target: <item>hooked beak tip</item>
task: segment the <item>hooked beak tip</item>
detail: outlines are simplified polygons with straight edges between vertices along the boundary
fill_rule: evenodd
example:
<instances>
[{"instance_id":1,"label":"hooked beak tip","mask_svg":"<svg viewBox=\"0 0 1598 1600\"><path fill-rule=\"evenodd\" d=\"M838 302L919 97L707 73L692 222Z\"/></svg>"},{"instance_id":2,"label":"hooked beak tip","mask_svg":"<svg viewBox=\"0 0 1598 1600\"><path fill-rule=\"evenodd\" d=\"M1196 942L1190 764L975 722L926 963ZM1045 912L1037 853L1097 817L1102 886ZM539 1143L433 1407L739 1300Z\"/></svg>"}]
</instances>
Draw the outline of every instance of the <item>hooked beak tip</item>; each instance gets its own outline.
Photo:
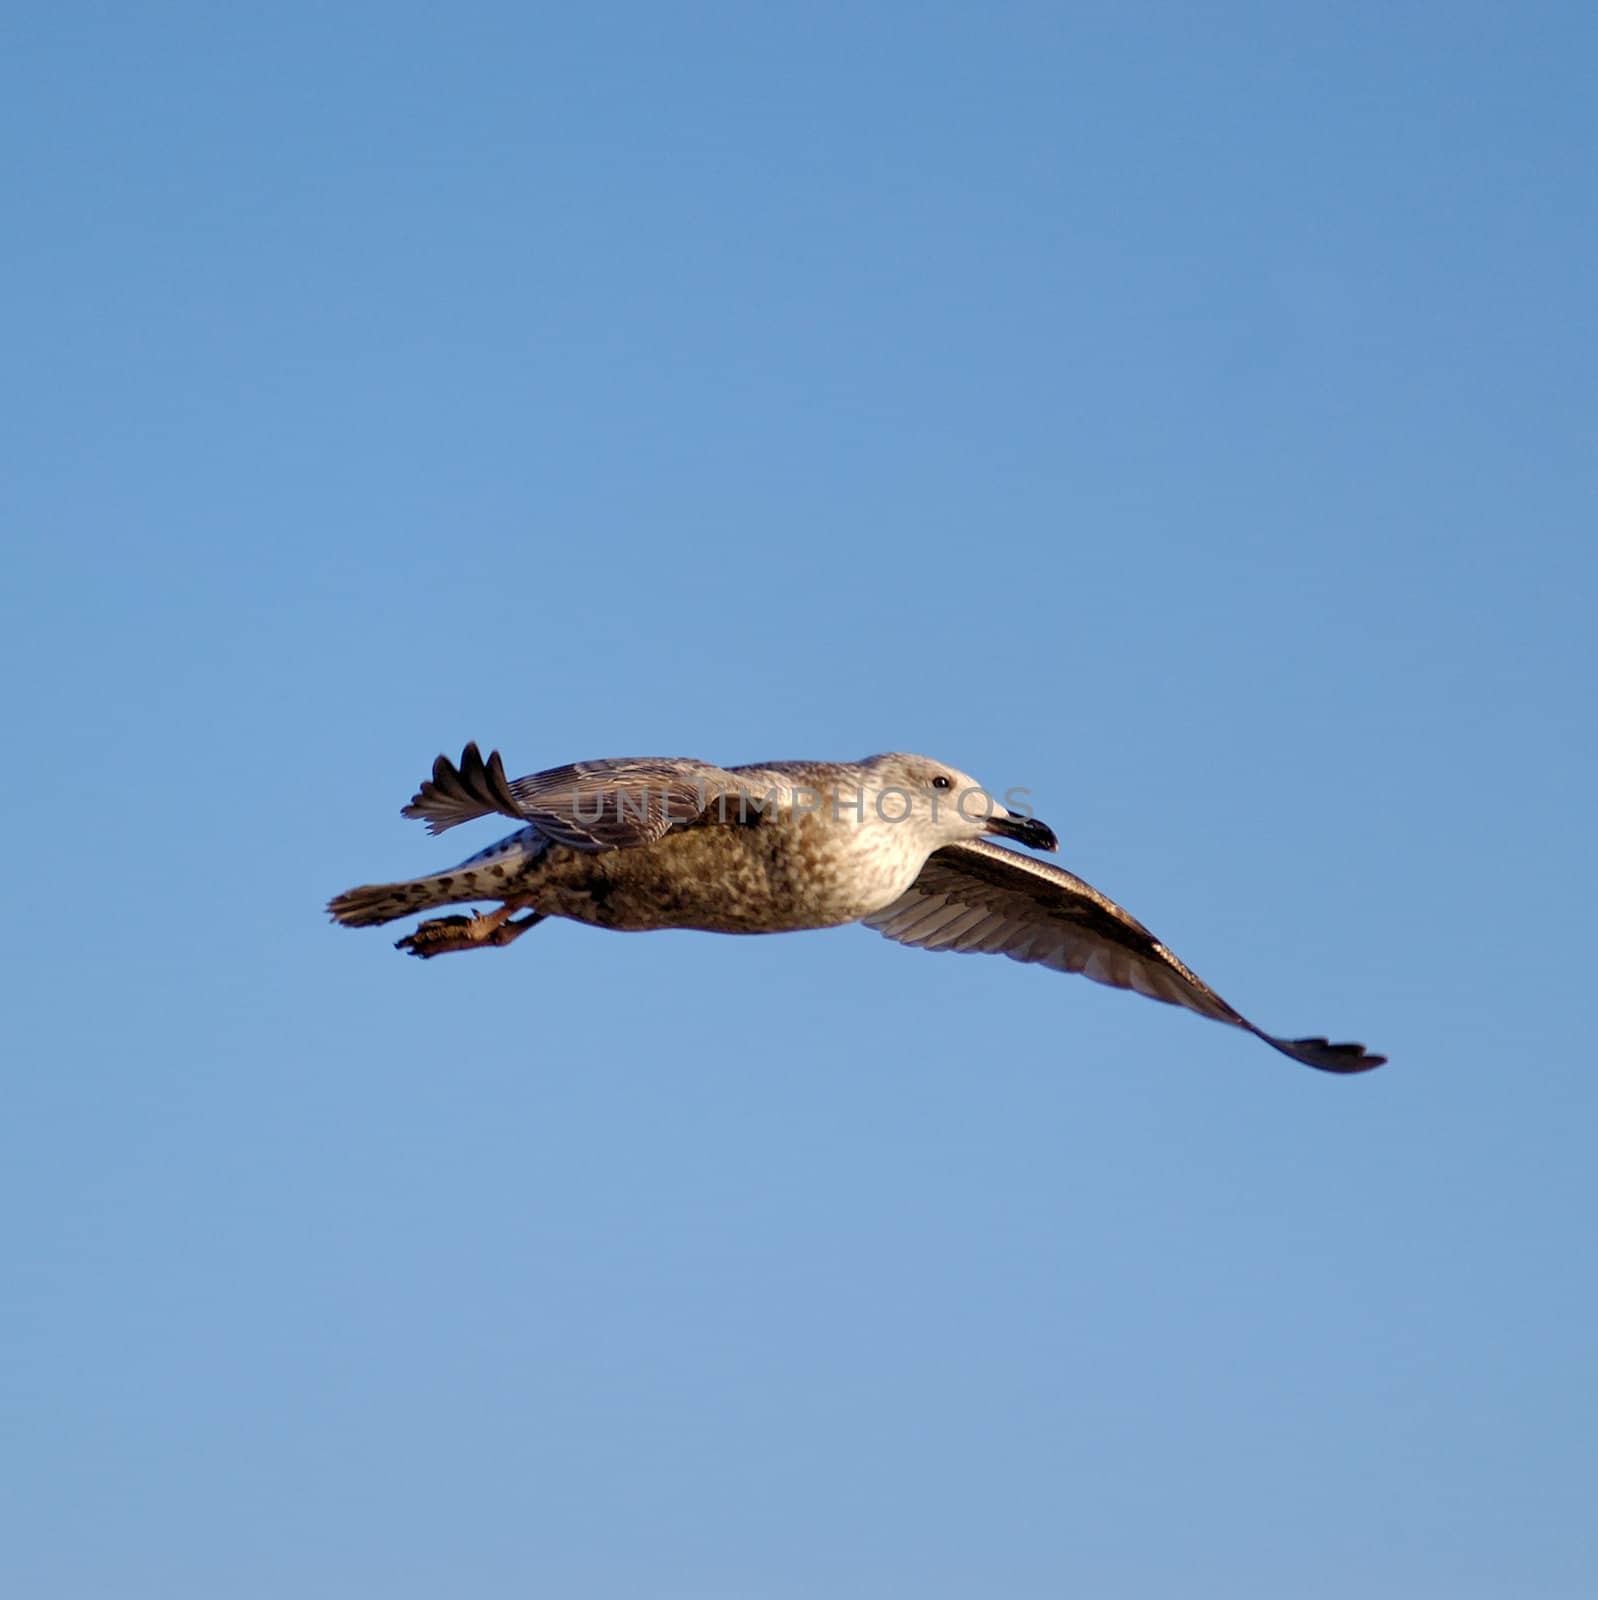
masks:
<instances>
[{"instance_id":1,"label":"hooked beak tip","mask_svg":"<svg viewBox=\"0 0 1598 1600\"><path fill-rule=\"evenodd\" d=\"M1058 840L1053 830L1043 823L1030 817L1003 816L991 818L987 831L1014 840L1028 848L1053 852L1058 850Z\"/></svg>"}]
</instances>

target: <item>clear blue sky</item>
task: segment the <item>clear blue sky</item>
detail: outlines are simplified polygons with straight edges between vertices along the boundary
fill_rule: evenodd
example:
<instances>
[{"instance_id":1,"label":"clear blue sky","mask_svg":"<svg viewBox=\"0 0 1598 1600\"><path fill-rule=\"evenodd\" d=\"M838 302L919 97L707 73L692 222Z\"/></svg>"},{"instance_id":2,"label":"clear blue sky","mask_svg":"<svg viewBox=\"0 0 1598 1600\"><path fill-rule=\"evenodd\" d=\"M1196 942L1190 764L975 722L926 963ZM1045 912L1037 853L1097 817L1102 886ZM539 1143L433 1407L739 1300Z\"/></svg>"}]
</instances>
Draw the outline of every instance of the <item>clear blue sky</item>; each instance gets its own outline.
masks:
<instances>
[{"instance_id":1,"label":"clear blue sky","mask_svg":"<svg viewBox=\"0 0 1598 1600\"><path fill-rule=\"evenodd\" d=\"M1598 21L1573 5L138 6L15 7L0 72L6 142L1 639L10 757L0 1184L0 1588L54 1600L489 1595L726 1600L880 1597L1587 1597L1598 1591L1592 889ZM435 755L475 737L521 772L589 755L679 753L724 762L914 749L1032 794L1071 867L1120 899L1263 1025L1365 1039L1393 1064L1357 1081L1320 1077L1221 1027L1036 968L904 951L858 928L760 941L545 927L510 950L421 965L322 916L330 892L456 859L397 812Z\"/></svg>"}]
</instances>

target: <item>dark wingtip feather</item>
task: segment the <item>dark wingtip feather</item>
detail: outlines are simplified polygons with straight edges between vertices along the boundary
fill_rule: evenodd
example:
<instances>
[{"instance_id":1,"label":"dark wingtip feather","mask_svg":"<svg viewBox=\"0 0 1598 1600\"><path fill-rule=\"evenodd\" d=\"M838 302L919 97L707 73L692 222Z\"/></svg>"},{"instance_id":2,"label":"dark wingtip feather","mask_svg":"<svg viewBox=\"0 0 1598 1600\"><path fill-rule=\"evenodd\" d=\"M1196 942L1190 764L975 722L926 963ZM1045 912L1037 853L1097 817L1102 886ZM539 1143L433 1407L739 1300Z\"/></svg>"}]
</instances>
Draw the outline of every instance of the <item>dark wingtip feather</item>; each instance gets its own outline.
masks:
<instances>
[{"instance_id":1,"label":"dark wingtip feather","mask_svg":"<svg viewBox=\"0 0 1598 1600\"><path fill-rule=\"evenodd\" d=\"M496 812L519 818L522 813L511 790L499 751L493 751L486 763L475 741L465 745L458 766L442 754L433 763L432 775L402 810L402 816L424 820L430 834L436 835L462 822Z\"/></svg>"},{"instance_id":2,"label":"dark wingtip feather","mask_svg":"<svg viewBox=\"0 0 1598 1600\"><path fill-rule=\"evenodd\" d=\"M1333 1043L1325 1038L1312 1037L1292 1040L1263 1036L1277 1049L1298 1061L1319 1070L1346 1075L1364 1072L1385 1065L1387 1057L1369 1052L1359 1043Z\"/></svg>"}]
</instances>

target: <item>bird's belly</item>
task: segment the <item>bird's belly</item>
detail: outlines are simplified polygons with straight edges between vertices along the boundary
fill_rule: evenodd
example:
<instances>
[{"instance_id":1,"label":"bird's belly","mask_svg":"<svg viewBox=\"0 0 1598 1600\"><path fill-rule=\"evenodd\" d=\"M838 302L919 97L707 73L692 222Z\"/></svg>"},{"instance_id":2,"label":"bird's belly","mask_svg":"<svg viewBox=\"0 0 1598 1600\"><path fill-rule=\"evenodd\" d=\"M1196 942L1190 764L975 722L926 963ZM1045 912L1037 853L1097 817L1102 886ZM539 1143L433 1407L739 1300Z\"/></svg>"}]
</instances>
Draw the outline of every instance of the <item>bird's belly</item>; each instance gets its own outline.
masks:
<instances>
[{"instance_id":1,"label":"bird's belly","mask_svg":"<svg viewBox=\"0 0 1598 1600\"><path fill-rule=\"evenodd\" d=\"M836 837L800 826L765 823L754 826L702 826L671 834L649 847L588 853L557 846L545 859L534 901L537 910L618 930L689 929L734 933L780 932L829 927L854 921L888 904L904 890L914 873L896 862L838 849Z\"/></svg>"}]
</instances>

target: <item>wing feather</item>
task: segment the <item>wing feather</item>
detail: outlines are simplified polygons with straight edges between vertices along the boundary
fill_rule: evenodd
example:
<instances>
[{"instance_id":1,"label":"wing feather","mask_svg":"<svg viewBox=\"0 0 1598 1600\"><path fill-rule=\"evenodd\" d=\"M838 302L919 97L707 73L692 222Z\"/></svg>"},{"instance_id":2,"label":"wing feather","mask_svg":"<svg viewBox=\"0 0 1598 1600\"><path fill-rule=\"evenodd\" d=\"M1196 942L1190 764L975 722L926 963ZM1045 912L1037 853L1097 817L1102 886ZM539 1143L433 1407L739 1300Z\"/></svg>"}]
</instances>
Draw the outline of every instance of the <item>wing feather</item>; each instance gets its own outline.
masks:
<instances>
[{"instance_id":1,"label":"wing feather","mask_svg":"<svg viewBox=\"0 0 1598 1600\"><path fill-rule=\"evenodd\" d=\"M1277 1050L1309 1066L1335 1073L1362 1072L1385 1061L1357 1044L1334 1044L1323 1038L1286 1039L1266 1033L1236 1011L1123 908L1073 874L984 840L949 845L933 853L910 890L864 923L890 938L913 947L966 953L995 953L1122 988L1249 1031Z\"/></svg>"},{"instance_id":2,"label":"wing feather","mask_svg":"<svg viewBox=\"0 0 1598 1600\"><path fill-rule=\"evenodd\" d=\"M686 758L622 758L575 763L508 781L497 750L484 762L476 743L467 744L458 765L440 755L431 775L401 814L424 820L433 835L482 815L503 814L533 825L550 841L586 850L633 848L653 843L673 829L695 823L718 795L735 790L736 780L721 768Z\"/></svg>"}]
</instances>

